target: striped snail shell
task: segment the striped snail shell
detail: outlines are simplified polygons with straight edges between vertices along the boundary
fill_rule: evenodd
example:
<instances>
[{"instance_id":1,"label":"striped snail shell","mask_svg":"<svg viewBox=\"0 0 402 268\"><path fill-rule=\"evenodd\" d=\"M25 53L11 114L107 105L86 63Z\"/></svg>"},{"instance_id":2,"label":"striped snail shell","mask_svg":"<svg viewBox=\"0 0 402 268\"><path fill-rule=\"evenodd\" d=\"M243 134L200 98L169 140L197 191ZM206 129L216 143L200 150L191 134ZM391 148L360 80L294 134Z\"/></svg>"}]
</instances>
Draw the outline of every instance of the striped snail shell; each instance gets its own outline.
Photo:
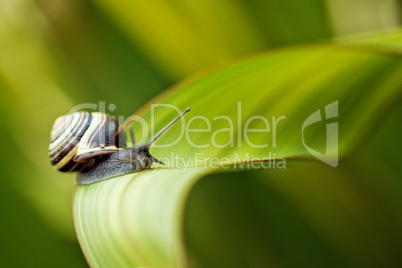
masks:
<instances>
[{"instance_id":1,"label":"striped snail shell","mask_svg":"<svg viewBox=\"0 0 402 268\"><path fill-rule=\"evenodd\" d=\"M186 113L192 110L188 108L147 142L141 145L137 144L132 128L130 128L132 147L126 148L125 132L120 124L114 118L102 113L98 113L78 112L62 116L57 118L52 128L49 149L49 155L51 163L57 170L64 172L78 172L77 181L78 184L88 184L113 177L135 172L150 168L153 162L165 164L155 158L149 153L149 149L154 145L156 141Z\"/></svg>"},{"instance_id":2,"label":"striped snail shell","mask_svg":"<svg viewBox=\"0 0 402 268\"><path fill-rule=\"evenodd\" d=\"M111 117L103 113L98 113L79 112L59 117L55 122L53 126L49 148L49 154L52 166L63 172L71 172L81 170L93 157L112 153L125 148L126 143L123 128Z\"/></svg>"}]
</instances>

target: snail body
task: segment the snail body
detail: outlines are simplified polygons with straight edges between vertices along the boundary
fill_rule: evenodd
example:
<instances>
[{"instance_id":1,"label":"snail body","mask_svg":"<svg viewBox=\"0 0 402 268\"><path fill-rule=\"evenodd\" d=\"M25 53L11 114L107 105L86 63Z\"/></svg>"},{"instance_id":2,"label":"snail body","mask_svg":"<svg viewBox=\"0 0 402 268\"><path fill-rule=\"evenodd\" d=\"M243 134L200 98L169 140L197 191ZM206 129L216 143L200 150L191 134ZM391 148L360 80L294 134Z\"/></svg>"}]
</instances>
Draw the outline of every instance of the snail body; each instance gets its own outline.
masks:
<instances>
[{"instance_id":1,"label":"snail body","mask_svg":"<svg viewBox=\"0 0 402 268\"><path fill-rule=\"evenodd\" d=\"M132 128L130 128L132 147L126 147L125 133L121 125L116 122L115 119L103 113L98 113L78 112L60 117L54 123L51 134L51 138L49 148L49 155L51 163L57 170L64 172L78 172L77 179L77 183L81 185L92 183L110 178L151 168L152 163L156 162L164 165L164 163L156 159L149 153L149 149L153 146L158 139L186 113L192 109L188 108L147 142L141 145L137 144Z\"/></svg>"},{"instance_id":2,"label":"snail body","mask_svg":"<svg viewBox=\"0 0 402 268\"><path fill-rule=\"evenodd\" d=\"M155 162L162 164L164 163L154 158L145 147L140 146L138 152L134 151L131 147L114 153L103 156L100 160L94 163L94 165L89 166L85 167L82 171L78 173L77 178L77 182L82 185L92 183L98 181L104 180L110 178L127 174L137 172L142 170L151 168L152 163Z\"/></svg>"}]
</instances>

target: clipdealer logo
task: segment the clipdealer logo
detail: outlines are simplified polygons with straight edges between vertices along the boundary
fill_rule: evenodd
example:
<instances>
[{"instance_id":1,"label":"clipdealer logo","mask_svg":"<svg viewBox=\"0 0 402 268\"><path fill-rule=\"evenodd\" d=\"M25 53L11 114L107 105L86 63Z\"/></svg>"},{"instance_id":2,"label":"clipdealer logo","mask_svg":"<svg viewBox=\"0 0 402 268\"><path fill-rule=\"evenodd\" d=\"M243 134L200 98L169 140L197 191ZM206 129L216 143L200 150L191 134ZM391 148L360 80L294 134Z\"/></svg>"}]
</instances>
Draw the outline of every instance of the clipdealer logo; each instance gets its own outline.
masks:
<instances>
[{"instance_id":1,"label":"clipdealer logo","mask_svg":"<svg viewBox=\"0 0 402 268\"><path fill-rule=\"evenodd\" d=\"M277 148L277 125L288 117L284 115L279 116L272 116L272 122L266 116L258 115L251 116L244 123L242 120L242 102L237 102L237 119L226 115L218 115L211 119L201 115L192 116L187 122L185 118L181 121L181 126L180 133L173 142L166 144L156 144L155 147L164 148L173 146L183 138L185 138L189 145L195 149L199 149L211 147L220 149L230 147L235 148L239 148L245 145L255 149L272 147ZM313 113L303 122L301 130L302 143L306 150L313 156L319 160L333 167L338 166L338 122L336 122L338 117L338 101L335 101L318 110ZM178 107L168 104L153 104L151 107L151 118L150 123L140 116L134 115L127 118L120 116L118 118L125 130L128 126L137 123L142 133L141 138L147 140L149 134L152 134L156 129L154 125L156 121L154 111L156 107L164 107L180 113L181 111ZM305 135L305 130L312 125L327 120L331 120L326 125L326 144L324 154L316 150L306 142ZM262 159L255 158L251 158L252 154L248 154L243 157L238 153L235 160L240 163L247 162L255 163L270 160L282 160L277 162L273 161L269 164L274 164L283 163L280 168L286 168L285 163L285 159L271 152L267 152L267 157ZM113 112L117 107L113 104L106 105L105 101L98 104L86 103L75 106L69 113L78 112L82 110L94 110L102 113ZM200 157L196 155L188 159L172 160L173 166L181 166L180 162L186 166L194 165L194 161ZM251 141L255 137L254 132L263 135L270 135L270 140L265 139L262 143L255 143ZM224 125L226 121L227 128L213 128L214 121L218 121ZM217 162L215 158L206 155L205 158L206 165ZM219 166L226 166L227 162L233 161L233 159L222 158ZM227 140L218 139L219 135L226 136ZM204 138L200 139L197 133L204 133ZM194 129L193 123L199 127ZM170 163L167 158L164 162ZM200 128L200 124L205 126ZM205 140L205 136L210 137ZM259 124L258 128L254 125ZM186 154L186 158L190 157Z\"/></svg>"},{"instance_id":2,"label":"clipdealer logo","mask_svg":"<svg viewBox=\"0 0 402 268\"><path fill-rule=\"evenodd\" d=\"M321 108L309 116L304 122L302 128L302 141L304 146L309 153L321 161L333 167L337 167L339 163L338 150L338 141L339 137L338 128L338 122L332 122L326 124L326 149L325 154L315 150L306 144L304 137L304 132L305 128L318 122L322 121ZM325 116L325 120L336 118L338 118L338 101L335 101L325 106L324 110Z\"/></svg>"}]
</instances>

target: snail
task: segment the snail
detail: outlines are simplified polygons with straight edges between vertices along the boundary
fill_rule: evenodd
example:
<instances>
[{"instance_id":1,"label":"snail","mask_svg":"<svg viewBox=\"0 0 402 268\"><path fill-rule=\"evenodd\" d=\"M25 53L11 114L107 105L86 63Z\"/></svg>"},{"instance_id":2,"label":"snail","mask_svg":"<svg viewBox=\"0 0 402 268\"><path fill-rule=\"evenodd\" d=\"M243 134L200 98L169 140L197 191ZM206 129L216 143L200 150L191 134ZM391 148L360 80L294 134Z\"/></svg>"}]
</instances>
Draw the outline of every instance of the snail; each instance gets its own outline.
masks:
<instances>
[{"instance_id":1,"label":"snail","mask_svg":"<svg viewBox=\"0 0 402 268\"><path fill-rule=\"evenodd\" d=\"M77 184L82 185L89 184L110 178L151 168L151 164L155 162L164 165L164 163L155 158L150 154L149 150L163 134L175 124L183 115L192 110L188 107L184 112L167 125L159 132L147 142L141 145L137 144L133 131L132 126L130 126L130 134L132 142L132 147L126 147L126 143L125 132L120 124L112 117L106 114L95 112L91 113L87 112L78 112L62 116L57 118L52 128L49 149L49 155L51 163L55 169L64 172L78 172L77 179Z\"/></svg>"}]
</instances>

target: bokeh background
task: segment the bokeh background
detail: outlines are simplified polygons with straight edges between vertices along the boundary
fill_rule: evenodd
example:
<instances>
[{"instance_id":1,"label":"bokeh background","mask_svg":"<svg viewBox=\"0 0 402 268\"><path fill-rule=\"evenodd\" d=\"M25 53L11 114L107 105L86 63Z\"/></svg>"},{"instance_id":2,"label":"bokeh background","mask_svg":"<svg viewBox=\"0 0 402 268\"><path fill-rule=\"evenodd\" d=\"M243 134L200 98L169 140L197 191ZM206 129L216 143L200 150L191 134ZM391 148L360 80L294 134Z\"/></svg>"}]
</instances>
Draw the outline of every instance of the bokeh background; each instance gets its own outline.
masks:
<instances>
[{"instance_id":1,"label":"bokeh background","mask_svg":"<svg viewBox=\"0 0 402 268\"><path fill-rule=\"evenodd\" d=\"M154 96L187 76L231 59L277 47L318 42L335 42L353 35L362 35L372 32L388 32L400 27L402 2L395 0L288 0L284 1L266 0L211 0L131 1L91 0L87 1L37 0L0 0L0 123L1 127L0 196L0 263L6 267L87 267L75 235L71 211L71 203L75 184L73 175L60 174L52 169L48 160L48 144L51 127L56 117L66 113L75 105L82 103L98 103L115 104L117 109L110 114L129 116ZM389 179L391 174L402 174L399 165L400 156L393 149L399 136L393 131L390 123L377 133L367 148L376 153L383 162L365 159L362 163L368 163L378 169L378 176L371 175L368 187L361 179L355 187L365 187L374 205L382 206L381 199L389 191L402 188L400 182L392 180L376 194L379 184L374 180L383 175ZM387 204L395 210L392 215L398 214L399 203L388 199ZM394 123L400 122L402 111L397 111L389 120ZM356 164L345 169L355 169L360 162L355 159ZM365 158L365 150L357 154ZM360 163L360 170L364 170L364 165Z\"/></svg>"}]
</instances>

